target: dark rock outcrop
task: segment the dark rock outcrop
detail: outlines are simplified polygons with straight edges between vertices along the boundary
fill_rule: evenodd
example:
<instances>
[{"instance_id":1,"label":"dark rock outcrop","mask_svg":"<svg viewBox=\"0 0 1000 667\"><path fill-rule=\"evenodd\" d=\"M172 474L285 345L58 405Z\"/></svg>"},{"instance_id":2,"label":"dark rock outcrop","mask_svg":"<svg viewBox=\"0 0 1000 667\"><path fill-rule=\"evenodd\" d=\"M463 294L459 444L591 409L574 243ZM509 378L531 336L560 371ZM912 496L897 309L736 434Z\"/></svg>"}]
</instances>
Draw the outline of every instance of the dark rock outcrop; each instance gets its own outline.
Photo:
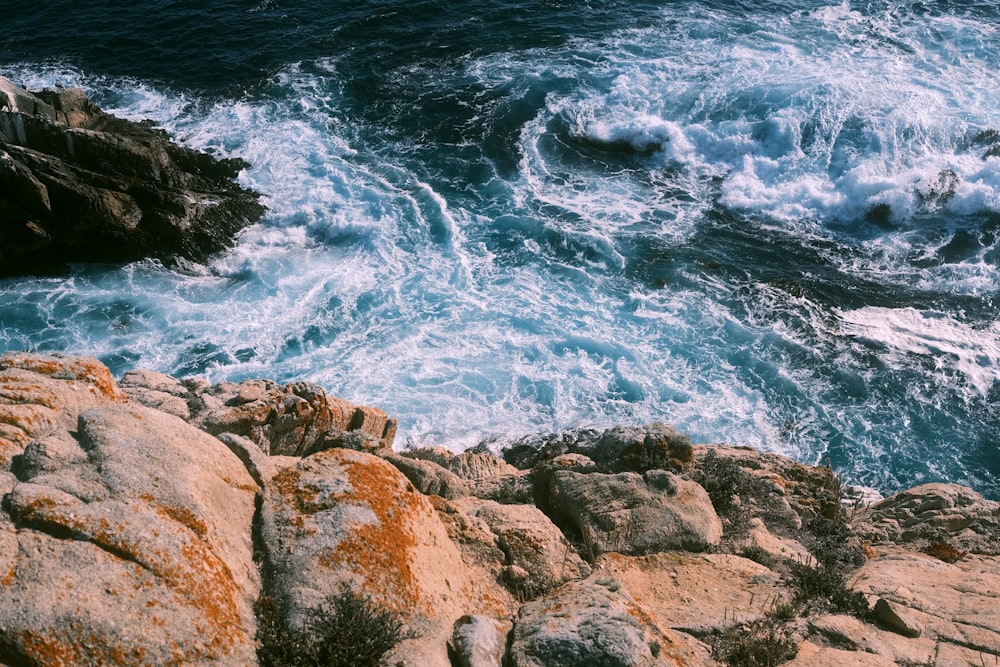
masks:
<instances>
[{"instance_id":1,"label":"dark rock outcrop","mask_svg":"<svg viewBox=\"0 0 1000 667\"><path fill-rule=\"evenodd\" d=\"M238 186L233 180L248 163L239 159L221 159L173 143L164 131L147 122L137 123L112 116L93 106L80 89L61 88L33 93L0 76L0 275L58 272L71 262L119 262L151 257L166 259L181 257L199 262L230 245L237 231L256 220L265 212L257 193Z\"/></svg>"}]
</instances>

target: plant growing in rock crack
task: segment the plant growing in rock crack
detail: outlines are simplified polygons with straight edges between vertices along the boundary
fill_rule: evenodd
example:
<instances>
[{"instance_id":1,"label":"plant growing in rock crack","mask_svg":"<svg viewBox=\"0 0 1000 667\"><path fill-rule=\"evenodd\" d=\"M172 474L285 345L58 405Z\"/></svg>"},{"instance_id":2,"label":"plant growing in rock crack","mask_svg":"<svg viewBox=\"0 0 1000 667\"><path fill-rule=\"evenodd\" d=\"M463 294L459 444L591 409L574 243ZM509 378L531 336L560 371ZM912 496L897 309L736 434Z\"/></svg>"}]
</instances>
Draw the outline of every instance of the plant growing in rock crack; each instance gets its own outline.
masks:
<instances>
[{"instance_id":1,"label":"plant growing in rock crack","mask_svg":"<svg viewBox=\"0 0 1000 667\"><path fill-rule=\"evenodd\" d=\"M285 620L287 611L277 599L271 596L261 596L255 606L258 623L258 659L262 667L375 667L383 655L407 637L398 615L378 607L369 600L357 596L348 590L336 595L330 596L318 607L308 612L300 629L288 629Z\"/></svg>"},{"instance_id":2,"label":"plant growing in rock crack","mask_svg":"<svg viewBox=\"0 0 1000 667\"><path fill-rule=\"evenodd\" d=\"M721 457L713 450L709 450L698 464L692 478L706 490L714 508L719 516L726 525L726 532L730 537L746 533L749 529L750 513L747 508L751 499L766 496L768 492L764 483L741 467L737 462L728 457Z\"/></svg>"},{"instance_id":3,"label":"plant growing in rock crack","mask_svg":"<svg viewBox=\"0 0 1000 667\"><path fill-rule=\"evenodd\" d=\"M770 615L749 622L737 624L717 635L707 638L712 648L712 657L731 667L772 667L792 659L797 655L798 648L789 631L785 621L774 615Z\"/></svg>"}]
</instances>

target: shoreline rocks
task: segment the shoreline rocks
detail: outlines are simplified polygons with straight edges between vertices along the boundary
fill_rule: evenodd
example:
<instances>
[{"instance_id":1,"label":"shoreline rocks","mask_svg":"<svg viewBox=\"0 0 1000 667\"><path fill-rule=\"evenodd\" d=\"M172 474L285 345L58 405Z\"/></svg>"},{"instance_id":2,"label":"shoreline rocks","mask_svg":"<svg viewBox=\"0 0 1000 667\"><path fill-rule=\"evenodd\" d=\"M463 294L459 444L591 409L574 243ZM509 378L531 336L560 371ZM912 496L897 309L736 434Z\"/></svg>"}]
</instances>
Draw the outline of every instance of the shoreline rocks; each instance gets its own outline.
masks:
<instances>
[{"instance_id":1,"label":"shoreline rocks","mask_svg":"<svg viewBox=\"0 0 1000 667\"><path fill-rule=\"evenodd\" d=\"M75 262L125 262L151 257L170 261L179 257L198 262L232 245L236 232L259 219L266 209L258 202L259 194L235 184L235 177L249 165L241 159L221 159L180 146L149 122L135 123L106 114L91 103L80 89L55 88L32 93L0 76L0 275L59 273Z\"/></svg>"},{"instance_id":2,"label":"shoreline rocks","mask_svg":"<svg viewBox=\"0 0 1000 667\"><path fill-rule=\"evenodd\" d=\"M744 448L695 446L663 423L539 438L533 454L524 443L508 452L508 462L484 451L391 450L394 421L380 410L335 399L311 383L279 384L263 380L216 384L136 370L115 381L99 361L82 357L10 353L0 358L0 665L282 664L297 652L323 645L324 615L352 612L353 634L392 633L378 664L411 667L495 666L791 664L796 665L981 665L1000 660L1000 505L956 484L925 484L845 513L838 484L830 471Z\"/></svg>"}]
</instances>

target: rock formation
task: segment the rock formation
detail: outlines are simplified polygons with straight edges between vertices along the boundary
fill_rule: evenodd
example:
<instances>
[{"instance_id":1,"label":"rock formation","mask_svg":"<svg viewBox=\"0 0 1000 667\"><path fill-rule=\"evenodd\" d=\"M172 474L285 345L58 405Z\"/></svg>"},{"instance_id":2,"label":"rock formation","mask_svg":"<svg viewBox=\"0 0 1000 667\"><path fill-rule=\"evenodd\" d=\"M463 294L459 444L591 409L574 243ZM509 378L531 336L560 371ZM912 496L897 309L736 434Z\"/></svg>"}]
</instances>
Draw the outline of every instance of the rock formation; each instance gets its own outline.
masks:
<instances>
[{"instance_id":1,"label":"rock formation","mask_svg":"<svg viewBox=\"0 0 1000 667\"><path fill-rule=\"evenodd\" d=\"M0 665L286 665L305 653L334 664L371 664L437 667L632 665L992 665L1000 656L1000 504L957 485L927 484L869 504L842 505L845 494L830 471L743 448L696 446L664 424L542 437L509 448L507 462L479 448L458 455L438 448L392 452L394 421L376 409L336 400L311 383L278 384L264 380L216 384L135 370L116 382L99 361L81 358L9 352L0 362ZM361 644L323 653L349 635Z\"/></svg>"},{"instance_id":2,"label":"rock formation","mask_svg":"<svg viewBox=\"0 0 1000 667\"><path fill-rule=\"evenodd\" d=\"M135 123L108 115L90 103L81 90L62 88L31 93L0 76L0 275L59 271L69 262L119 262L151 257L166 259L181 257L199 261L231 245L236 231L258 219L264 211L256 193L236 185L233 179L248 165L240 159L217 159L207 154L181 147L149 123Z\"/></svg>"}]
</instances>

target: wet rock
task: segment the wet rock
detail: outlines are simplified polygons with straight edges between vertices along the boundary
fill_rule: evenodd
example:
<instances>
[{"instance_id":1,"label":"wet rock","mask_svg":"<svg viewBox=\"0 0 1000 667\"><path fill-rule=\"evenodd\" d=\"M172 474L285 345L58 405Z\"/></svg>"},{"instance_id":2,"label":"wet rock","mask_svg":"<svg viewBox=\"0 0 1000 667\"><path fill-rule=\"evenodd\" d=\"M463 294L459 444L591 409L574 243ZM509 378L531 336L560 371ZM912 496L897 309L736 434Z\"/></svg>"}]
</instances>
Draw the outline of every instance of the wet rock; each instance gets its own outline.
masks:
<instances>
[{"instance_id":1,"label":"wet rock","mask_svg":"<svg viewBox=\"0 0 1000 667\"><path fill-rule=\"evenodd\" d=\"M234 179L248 164L238 159L220 159L174 144L161 129L109 116L91 104L80 90L60 88L31 93L0 77L0 274L58 271L68 262L119 262L151 257L166 259L178 257L199 261L231 245L237 231L258 219L264 213L258 194L237 185Z\"/></svg>"}]
</instances>

